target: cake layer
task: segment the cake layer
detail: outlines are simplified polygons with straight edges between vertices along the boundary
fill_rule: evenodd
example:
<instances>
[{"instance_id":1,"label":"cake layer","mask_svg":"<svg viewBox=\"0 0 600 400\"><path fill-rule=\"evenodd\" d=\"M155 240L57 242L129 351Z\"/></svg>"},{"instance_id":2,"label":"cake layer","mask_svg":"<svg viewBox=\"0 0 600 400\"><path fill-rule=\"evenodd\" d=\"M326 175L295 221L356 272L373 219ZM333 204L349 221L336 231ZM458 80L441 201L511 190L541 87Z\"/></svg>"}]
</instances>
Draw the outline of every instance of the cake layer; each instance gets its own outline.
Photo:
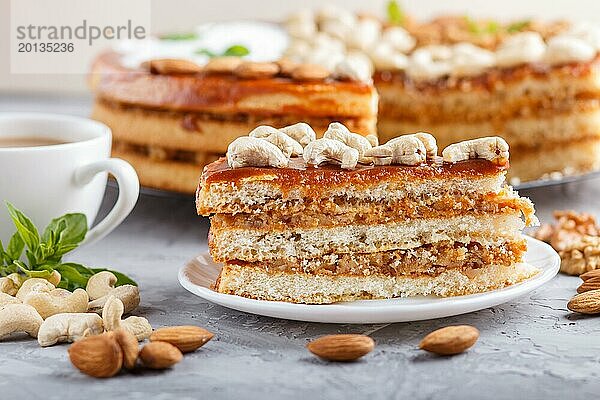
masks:
<instances>
[{"instance_id":1,"label":"cake layer","mask_svg":"<svg viewBox=\"0 0 600 400\"><path fill-rule=\"evenodd\" d=\"M463 215L472 215L497 214L516 211L522 212L528 223L534 213L534 208L529 199L522 198L513 190L507 188L498 194L478 195L469 196L459 195L430 196L419 198L390 199L376 202L372 202L364 199L325 199L318 201L307 200L293 204L285 208L272 208L267 212L255 213L217 214L212 217L211 224L215 229L235 228L240 229L273 230L285 230L291 228L305 228L328 227L355 224L380 224L404 221L410 219L445 218Z\"/></svg>"},{"instance_id":2,"label":"cake layer","mask_svg":"<svg viewBox=\"0 0 600 400\"><path fill-rule=\"evenodd\" d=\"M131 163L138 175L141 185L146 187L183 193L193 194L196 190L197 184L203 165L212 162L216 156L205 153L197 153L194 163L153 158L142 153L130 151L125 151L116 146L111 153L113 157L121 158ZM201 158L205 158L204 162Z\"/></svg>"},{"instance_id":3,"label":"cake layer","mask_svg":"<svg viewBox=\"0 0 600 400\"><path fill-rule=\"evenodd\" d=\"M350 253L340 254L334 253L311 259L285 258L262 261L253 263L234 260L230 260L226 263L252 268L257 268L272 272L300 273L322 275L351 276L368 276L376 274L393 276L410 275L426 275L435 276L446 270L453 269L482 268L491 265L510 265L521 261L526 249L526 243L525 238L514 241L507 241L500 245L484 246L476 242L468 243L439 242L407 250L398 250L370 253Z\"/></svg>"},{"instance_id":4,"label":"cake layer","mask_svg":"<svg viewBox=\"0 0 600 400\"><path fill-rule=\"evenodd\" d=\"M467 117L482 108L488 112L495 110L497 114L502 114L507 109L513 109L521 105L530 103L534 99L546 99L546 102L558 102L568 100L600 98L600 56L591 61L551 66L543 64L526 64L510 68L499 68L488 70L480 75L460 78L452 77L444 77L433 80L415 81L401 71L394 72L380 71L375 74L374 81L383 103L396 105L395 115L404 115L403 111L419 109L425 114L440 112L448 116L454 112Z\"/></svg>"},{"instance_id":5,"label":"cake layer","mask_svg":"<svg viewBox=\"0 0 600 400\"><path fill-rule=\"evenodd\" d=\"M92 67L90 82L92 88L98 96L110 101L156 109L179 110L228 114L246 113L266 116L290 114L311 117L374 117L377 111L377 94L373 86L362 82L329 80L317 82L298 82L285 78L251 79L242 79L223 74L157 75L142 69L128 69L121 64L121 56L114 52L108 52L97 58Z\"/></svg>"},{"instance_id":6,"label":"cake layer","mask_svg":"<svg viewBox=\"0 0 600 400\"><path fill-rule=\"evenodd\" d=\"M229 169L225 158L207 167L203 173L197 197L197 209L199 214L252 212L287 209L297 203L303 203L308 199L329 200L335 202L339 199L346 201L354 199L371 202L392 202L407 198L428 198L432 201L452 193L459 193L469 196L479 194L499 193L501 189L506 168L482 159L475 159L451 164L436 162L415 166L392 165L388 166L359 166L354 170L343 170L334 165L323 165L317 168L309 166L299 159L293 159L287 168L271 168L249 167L237 169Z\"/></svg>"},{"instance_id":7,"label":"cake layer","mask_svg":"<svg viewBox=\"0 0 600 400\"><path fill-rule=\"evenodd\" d=\"M215 288L218 292L257 299L301 303L318 304L367 299L379 299L423 295L453 296L471 294L497 289L520 282L537 274L539 270L527 264L520 263L510 266L489 266L485 268L464 270L447 270L434 277L426 275L413 277L380 275L358 276L337 276L279 272L268 272L262 269L225 264Z\"/></svg>"},{"instance_id":8,"label":"cake layer","mask_svg":"<svg viewBox=\"0 0 600 400\"><path fill-rule=\"evenodd\" d=\"M522 147L536 147L552 142L567 142L595 137L600 137L600 99L594 110L578 111L563 113L558 112L554 114L541 117L524 116L501 120L492 119L476 122L466 122L462 121L450 122L439 121L422 123L390 118L382 116L378 123L380 140L386 141L396 136L398 132L414 132L423 130L436 132L439 147L444 147L452 143L488 135L500 135L511 145L511 162L522 154Z\"/></svg>"},{"instance_id":9,"label":"cake layer","mask_svg":"<svg viewBox=\"0 0 600 400\"><path fill-rule=\"evenodd\" d=\"M477 242L484 246L499 245L507 241L518 241L521 237L519 232L525 225L518 211L497 215L467 216L433 219L419 219L398 223L371 225L353 225L328 228L292 229L281 231L276 231L211 227L209 242L211 254L216 261L221 262L230 260L257 261L294 257L303 258L314 258L333 253L370 253L402 249L410 249L442 241L465 243Z\"/></svg>"},{"instance_id":10,"label":"cake layer","mask_svg":"<svg viewBox=\"0 0 600 400\"><path fill-rule=\"evenodd\" d=\"M238 137L243 136L260 124L281 127L303 121L309 123L320 136L332 120L337 120L353 131L368 134L375 133L376 116L372 115L363 118L353 117L344 118L334 117L312 117L304 115L276 115L270 116L246 114L216 114L196 112L170 111L131 106L96 99L91 117L110 126L115 139L143 145L148 145L183 150L225 154L228 144Z\"/></svg>"},{"instance_id":11,"label":"cake layer","mask_svg":"<svg viewBox=\"0 0 600 400\"><path fill-rule=\"evenodd\" d=\"M600 169L600 138L589 138L584 140L545 143L534 148L518 149L513 156L511 152L511 167L508 177L511 183L516 184L541 178L548 179L590 172Z\"/></svg>"}]
</instances>

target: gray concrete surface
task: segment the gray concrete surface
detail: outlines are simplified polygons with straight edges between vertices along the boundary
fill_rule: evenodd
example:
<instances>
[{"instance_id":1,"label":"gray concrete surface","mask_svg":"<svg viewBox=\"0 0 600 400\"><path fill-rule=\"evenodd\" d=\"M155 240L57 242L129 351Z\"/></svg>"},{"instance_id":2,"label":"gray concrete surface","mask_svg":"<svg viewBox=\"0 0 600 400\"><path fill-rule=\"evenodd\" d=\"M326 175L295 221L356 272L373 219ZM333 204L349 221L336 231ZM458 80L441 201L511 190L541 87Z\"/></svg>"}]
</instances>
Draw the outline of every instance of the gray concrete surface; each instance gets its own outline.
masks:
<instances>
[{"instance_id":1,"label":"gray concrete surface","mask_svg":"<svg viewBox=\"0 0 600 400\"><path fill-rule=\"evenodd\" d=\"M578 278L559 276L535 292L516 301L470 314L424 322L371 325L340 325L294 322L246 314L211 304L188 293L177 283L177 270L190 258L206 249L207 220L195 216L193 198L142 196L132 215L116 231L94 246L80 249L72 258L90 265L111 267L131 274L141 285L142 304L135 314L146 316L155 327L179 324L197 324L215 332L215 339L168 371L122 374L110 380L97 380L81 374L70 365L65 345L42 349L33 341L24 337L0 343L0 399L304 399L591 399L600 397L600 317L583 317L569 313L565 306L579 282ZM553 209L571 208L600 214L600 179L525 192L536 202L540 218L548 221ZM348 364L327 363L312 357L304 347L308 341L321 335L333 333L367 333L377 341L377 348L360 362ZM481 339L469 352L453 357L436 357L417 350L417 344L426 333L449 324L472 324L481 330ZM18 102L0 98L0 109L46 110L60 113L61 109L22 99ZM115 199L115 189L108 189L103 209L105 213ZM75 110L86 108L70 105Z\"/></svg>"}]
</instances>

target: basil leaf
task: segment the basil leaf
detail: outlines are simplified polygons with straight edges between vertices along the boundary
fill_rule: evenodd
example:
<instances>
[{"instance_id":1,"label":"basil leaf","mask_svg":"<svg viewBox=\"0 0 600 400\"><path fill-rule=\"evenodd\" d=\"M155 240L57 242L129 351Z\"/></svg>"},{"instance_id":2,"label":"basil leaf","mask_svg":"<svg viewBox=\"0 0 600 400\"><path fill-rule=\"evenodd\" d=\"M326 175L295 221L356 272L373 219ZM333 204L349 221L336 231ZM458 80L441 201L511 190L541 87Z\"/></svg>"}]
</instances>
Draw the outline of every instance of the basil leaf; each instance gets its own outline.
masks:
<instances>
[{"instance_id":1,"label":"basil leaf","mask_svg":"<svg viewBox=\"0 0 600 400\"><path fill-rule=\"evenodd\" d=\"M392 0L387 3L387 14L389 22L395 25L399 25L403 26L406 22L406 16L402 10L400 5L396 0Z\"/></svg>"},{"instance_id":2,"label":"basil leaf","mask_svg":"<svg viewBox=\"0 0 600 400\"><path fill-rule=\"evenodd\" d=\"M524 21L519 21L512 23L511 24L507 26L506 31L510 33L514 33L522 31L530 25L531 21L527 20L522 20Z\"/></svg>"},{"instance_id":3,"label":"basil leaf","mask_svg":"<svg viewBox=\"0 0 600 400\"><path fill-rule=\"evenodd\" d=\"M24 271L26 275L30 278L38 278L47 279L51 277L52 271L44 270L40 270L42 271Z\"/></svg>"},{"instance_id":4,"label":"basil leaf","mask_svg":"<svg viewBox=\"0 0 600 400\"><path fill-rule=\"evenodd\" d=\"M10 215L16 228L18 233L23 241L31 251L36 250L39 245L40 241L40 237L37 229L30 219L26 216L19 210L14 207L11 203L7 202L6 204Z\"/></svg>"},{"instance_id":5,"label":"basil leaf","mask_svg":"<svg viewBox=\"0 0 600 400\"><path fill-rule=\"evenodd\" d=\"M26 249L25 253L29 264L31 265L35 265L38 264L37 259L33 252L32 252L28 249Z\"/></svg>"},{"instance_id":6,"label":"basil leaf","mask_svg":"<svg viewBox=\"0 0 600 400\"><path fill-rule=\"evenodd\" d=\"M495 21L491 21L487 23L486 31L487 33L494 34L498 32L500 28L500 25Z\"/></svg>"},{"instance_id":7,"label":"basil leaf","mask_svg":"<svg viewBox=\"0 0 600 400\"><path fill-rule=\"evenodd\" d=\"M233 56L242 57L248 55L250 52L248 48L242 45L233 45L228 48L227 48L223 54L223 56Z\"/></svg>"},{"instance_id":8,"label":"basil leaf","mask_svg":"<svg viewBox=\"0 0 600 400\"><path fill-rule=\"evenodd\" d=\"M474 34L478 34L481 33L481 28L478 22L470 17L465 15L464 19L466 24L469 31Z\"/></svg>"},{"instance_id":9,"label":"basil leaf","mask_svg":"<svg viewBox=\"0 0 600 400\"><path fill-rule=\"evenodd\" d=\"M55 240L60 249L60 247L68 247L75 248L85 237L88 230L87 219L85 215L80 213L70 213L54 219L50 223L45 229L41 239L47 243L52 241L53 236L56 236ZM63 254L67 252L64 250Z\"/></svg>"},{"instance_id":10,"label":"basil leaf","mask_svg":"<svg viewBox=\"0 0 600 400\"><path fill-rule=\"evenodd\" d=\"M5 252L3 244L1 240L0 241L0 266L4 265L9 263L8 259L10 258L6 252ZM0 276L2 276L1 273Z\"/></svg>"},{"instance_id":11,"label":"basil leaf","mask_svg":"<svg viewBox=\"0 0 600 400\"><path fill-rule=\"evenodd\" d=\"M91 270L95 273L106 271L113 273L117 278L117 282L116 282L115 286L121 286L127 284L131 285L138 286L136 282L132 279L126 275L117 271L112 270L104 268L94 268Z\"/></svg>"},{"instance_id":12,"label":"basil leaf","mask_svg":"<svg viewBox=\"0 0 600 400\"><path fill-rule=\"evenodd\" d=\"M6 256L10 257L10 261L17 260L20 258L23 252L25 244L19 234L15 233L11 238L9 242L8 246L6 250Z\"/></svg>"},{"instance_id":13,"label":"basil leaf","mask_svg":"<svg viewBox=\"0 0 600 400\"><path fill-rule=\"evenodd\" d=\"M73 290L77 288L85 288L89 279L93 274L93 272L87 268L80 264L72 263L63 263L65 264L60 264L54 267L61 275L61 281L58 286L69 290Z\"/></svg>"},{"instance_id":14,"label":"basil leaf","mask_svg":"<svg viewBox=\"0 0 600 400\"><path fill-rule=\"evenodd\" d=\"M194 32L189 32L187 33L177 33L165 34L158 37L162 40L178 41L193 40L198 38L198 35Z\"/></svg>"},{"instance_id":15,"label":"basil leaf","mask_svg":"<svg viewBox=\"0 0 600 400\"><path fill-rule=\"evenodd\" d=\"M202 49L198 49L193 53L200 55L205 55L209 57L209 58L213 58L218 56L219 55L207 49L203 48Z\"/></svg>"}]
</instances>

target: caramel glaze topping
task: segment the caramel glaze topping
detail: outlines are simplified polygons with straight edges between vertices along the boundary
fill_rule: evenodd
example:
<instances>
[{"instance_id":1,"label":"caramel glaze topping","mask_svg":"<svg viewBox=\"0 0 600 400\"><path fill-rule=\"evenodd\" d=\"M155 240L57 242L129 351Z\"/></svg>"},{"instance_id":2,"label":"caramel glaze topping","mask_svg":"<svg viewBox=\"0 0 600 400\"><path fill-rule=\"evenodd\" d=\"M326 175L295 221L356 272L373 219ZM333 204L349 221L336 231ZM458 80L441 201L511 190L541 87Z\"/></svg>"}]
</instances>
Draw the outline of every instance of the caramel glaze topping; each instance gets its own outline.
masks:
<instances>
[{"instance_id":1,"label":"caramel glaze topping","mask_svg":"<svg viewBox=\"0 0 600 400\"><path fill-rule=\"evenodd\" d=\"M508 169L509 165L499 165L484 159L472 159L455 163L442 162L441 156L418 166L397 165L379 166L359 164L355 170L345 170L336 165L322 165L318 167L307 165L302 158L291 158L288 168L258 167L248 167L233 169L229 168L226 158L221 158L205 167L202 177L202 184L208 184L216 182L230 182L235 184L246 178L255 178L259 181L261 176L276 176L276 181L281 187L288 188L302 186L336 186L350 183L356 186L366 186L374 182L387 180L432 179L443 179L461 177L484 177L498 174Z\"/></svg>"},{"instance_id":2,"label":"caramel glaze topping","mask_svg":"<svg viewBox=\"0 0 600 400\"><path fill-rule=\"evenodd\" d=\"M91 87L105 98L129 104L139 104L151 107L193 111L213 110L219 112L238 112L240 108L239 102L251 96L270 94L287 94L305 97L311 95L319 97L305 105L301 104L297 105L292 104L282 105L282 111L286 113L302 113L308 115L318 115L329 116L340 107L335 99L340 96L340 92L363 96L366 100L375 93L372 85L359 82L339 81L330 79L320 82L299 83L289 78L277 77L262 79L240 79L230 74L213 74L201 73L186 75L156 75L142 69L130 69L121 65L119 53L109 52L101 55L95 60L90 78Z\"/></svg>"},{"instance_id":3,"label":"caramel glaze topping","mask_svg":"<svg viewBox=\"0 0 600 400\"><path fill-rule=\"evenodd\" d=\"M406 89L435 93L439 91L446 91L450 89L463 90L473 90L478 89L491 91L503 85L529 77L548 79L548 73L552 73L567 77L571 79L586 76L600 68L600 54L597 57L587 62L580 62L554 66L542 63L531 63L508 68L493 68L479 75L471 77L445 77L428 81L415 81L403 71L377 71L374 76L375 86L389 84L400 85Z\"/></svg>"}]
</instances>

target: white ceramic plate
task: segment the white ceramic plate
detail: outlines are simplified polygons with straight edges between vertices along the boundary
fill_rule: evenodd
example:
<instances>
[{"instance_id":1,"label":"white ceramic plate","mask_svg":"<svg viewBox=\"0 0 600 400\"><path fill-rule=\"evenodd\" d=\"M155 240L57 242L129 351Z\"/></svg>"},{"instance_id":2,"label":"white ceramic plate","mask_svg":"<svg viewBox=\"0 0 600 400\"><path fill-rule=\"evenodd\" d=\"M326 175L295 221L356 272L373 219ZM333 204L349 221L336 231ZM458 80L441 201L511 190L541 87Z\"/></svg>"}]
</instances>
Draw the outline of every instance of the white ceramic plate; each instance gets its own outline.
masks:
<instances>
[{"instance_id":1,"label":"white ceramic plate","mask_svg":"<svg viewBox=\"0 0 600 400\"><path fill-rule=\"evenodd\" d=\"M535 239L528 237L528 250L524 261L541 269L540 273L529 279L516 285L480 294L443 298L432 296L425 296L382 300L365 300L322 305L308 305L250 299L238 296L218 293L209 288L215 281L221 269L221 265L213 261L208 253L201 254L179 270L179 281L183 287L199 297L228 308L255 314L294 320L330 323L387 323L423 320L463 314L491 307L513 300L534 290L553 278L559 270L560 259L557 253L548 245Z\"/></svg>"}]
</instances>

